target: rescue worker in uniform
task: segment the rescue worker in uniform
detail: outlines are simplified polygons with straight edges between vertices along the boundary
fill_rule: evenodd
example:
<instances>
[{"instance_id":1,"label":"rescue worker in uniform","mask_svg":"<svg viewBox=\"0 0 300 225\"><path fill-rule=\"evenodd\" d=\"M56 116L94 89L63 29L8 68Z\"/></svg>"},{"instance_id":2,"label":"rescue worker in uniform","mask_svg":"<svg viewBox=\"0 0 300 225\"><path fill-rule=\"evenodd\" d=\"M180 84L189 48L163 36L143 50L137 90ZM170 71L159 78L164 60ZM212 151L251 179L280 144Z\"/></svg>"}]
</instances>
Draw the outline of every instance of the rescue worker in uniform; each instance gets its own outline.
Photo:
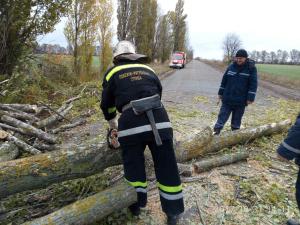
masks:
<instances>
[{"instance_id":1,"label":"rescue worker in uniform","mask_svg":"<svg viewBox=\"0 0 300 225\"><path fill-rule=\"evenodd\" d=\"M140 207L145 207L147 202L147 185L145 167L144 151L147 145L151 152L153 160L162 209L167 216L168 224L176 224L178 217L184 210L182 187L178 171L173 145L173 133L170 121L167 113L161 102L162 88L161 84L153 69L144 64L148 57L140 54L136 54L134 45L128 41L120 41L116 46L114 50L114 66L107 71L104 76L101 108L105 118L109 123L110 129L116 129L119 141L122 151L122 157L124 169L124 175L127 182L134 187L137 193L137 202L129 207L129 209L133 215L139 215L140 211ZM117 121L117 111L122 113Z\"/></svg>"},{"instance_id":2,"label":"rescue worker in uniform","mask_svg":"<svg viewBox=\"0 0 300 225\"><path fill-rule=\"evenodd\" d=\"M222 80L221 85L218 92L218 96L222 103L218 117L217 121L214 127L214 131L215 135L221 134L220 133L228 119L231 113L231 129L234 130L240 129L242 118L245 111L246 106L253 103L256 95L257 87L257 70L255 66L255 61L248 59L248 55L246 50L241 49L236 52L235 62L230 65L229 66L223 76Z\"/></svg>"},{"instance_id":3,"label":"rescue worker in uniform","mask_svg":"<svg viewBox=\"0 0 300 225\"><path fill-rule=\"evenodd\" d=\"M299 167L300 165L300 112L295 123L291 128L288 133L287 137L285 139L281 144L277 150L278 156L281 160L294 160L295 158L295 162ZM300 168L299 170L296 183L296 199L299 210L300 208ZM300 225L300 223L294 219L290 219L287 221L287 225Z\"/></svg>"}]
</instances>

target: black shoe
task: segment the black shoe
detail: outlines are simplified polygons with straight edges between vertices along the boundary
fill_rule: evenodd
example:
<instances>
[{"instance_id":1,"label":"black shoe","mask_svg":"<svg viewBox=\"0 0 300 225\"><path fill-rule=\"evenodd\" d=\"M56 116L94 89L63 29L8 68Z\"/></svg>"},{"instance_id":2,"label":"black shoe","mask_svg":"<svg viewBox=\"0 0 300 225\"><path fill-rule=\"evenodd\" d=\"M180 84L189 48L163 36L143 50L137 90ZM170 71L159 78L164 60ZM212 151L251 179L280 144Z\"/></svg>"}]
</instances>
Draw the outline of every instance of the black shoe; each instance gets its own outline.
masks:
<instances>
[{"instance_id":1,"label":"black shoe","mask_svg":"<svg viewBox=\"0 0 300 225\"><path fill-rule=\"evenodd\" d=\"M221 129L219 129L215 128L214 131L213 135L214 134L215 135L219 135L221 131Z\"/></svg>"},{"instance_id":2,"label":"black shoe","mask_svg":"<svg viewBox=\"0 0 300 225\"><path fill-rule=\"evenodd\" d=\"M133 216L139 216L141 211L140 212L140 208L137 203L135 203L133 204L128 207L130 211Z\"/></svg>"},{"instance_id":3,"label":"black shoe","mask_svg":"<svg viewBox=\"0 0 300 225\"><path fill-rule=\"evenodd\" d=\"M241 128L237 128L231 127L232 132L233 131L238 130Z\"/></svg>"},{"instance_id":4,"label":"black shoe","mask_svg":"<svg viewBox=\"0 0 300 225\"><path fill-rule=\"evenodd\" d=\"M300 225L300 223L297 221L293 219L289 219L286 224L289 225Z\"/></svg>"},{"instance_id":5,"label":"black shoe","mask_svg":"<svg viewBox=\"0 0 300 225\"><path fill-rule=\"evenodd\" d=\"M178 219L176 215L167 215L167 225L176 225L177 223L177 219Z\"/></svg>"}]
</instances>

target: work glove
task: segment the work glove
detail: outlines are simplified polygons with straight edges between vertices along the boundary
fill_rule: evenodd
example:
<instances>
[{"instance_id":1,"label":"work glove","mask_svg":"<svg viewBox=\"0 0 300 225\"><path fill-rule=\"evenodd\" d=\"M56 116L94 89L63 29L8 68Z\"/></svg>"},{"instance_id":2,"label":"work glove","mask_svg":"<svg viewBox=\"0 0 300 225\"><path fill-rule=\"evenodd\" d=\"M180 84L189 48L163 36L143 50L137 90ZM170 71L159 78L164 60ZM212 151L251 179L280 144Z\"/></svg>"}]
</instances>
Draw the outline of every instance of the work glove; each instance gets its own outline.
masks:
<instances>
[{"instance_id":1,"label":"work glove","mask_svg":"<svg viewBox=\"0 0 300 225\"><path fill-rule=\"evenodd\" d=\"M117 131L118 127L118 122L117 117L114 118L108 121L109 125L109 128L112 129L116 129Z\"/></svg>"}]
</instances>

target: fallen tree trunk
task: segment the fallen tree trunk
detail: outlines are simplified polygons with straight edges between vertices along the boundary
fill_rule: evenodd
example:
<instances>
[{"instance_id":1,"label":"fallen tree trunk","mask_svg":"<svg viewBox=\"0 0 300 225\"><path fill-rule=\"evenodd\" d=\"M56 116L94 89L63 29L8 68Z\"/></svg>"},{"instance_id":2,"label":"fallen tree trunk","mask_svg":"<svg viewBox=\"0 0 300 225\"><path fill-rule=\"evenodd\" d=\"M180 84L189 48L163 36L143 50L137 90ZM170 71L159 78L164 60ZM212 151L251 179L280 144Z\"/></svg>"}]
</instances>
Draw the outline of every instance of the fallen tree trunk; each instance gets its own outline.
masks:
<instances>
[{"instance_id":1,"label":"fallen tree trunk","mask_svg":"<svg viewBox=\"0 0 300 225\"><path fill-rule=\"evenodd\" d=\"M178 142L176 146L176 157L179 162L184 162L204 155L209 152L216 152L224 148L230 147L237 144L243 144L255 139L263 136L267 136L285 131L289 128L291 124L291 120L286 120L281 122L264 125L258 127L242 129L241 130L225 132L218 136L210 136L210 133L207 131L205 135L199 141L199 134L193 137L186 141Z\"/></svg>"},{"instance_id":2,"label":"fallen tree trunk","mask_svg":"<svg viewBox=\"0 0 300 225\"><path fill-rule=\"evenodd\" d=\"M121 152L118 150L107 149L106 145L89 143L84 146L75 146L68 149L63 149L57 151L38 155L8 162L0 163L0 199L8 195L28 190L46 187L51 184L70 179L86 177L93 174L98 173L111 166L121 164ZM288 120L275 124L265 125L255 128L250 128L234 132L229 132L219 136L213 136L207 135L208 140L200 136L202 142L198 142L197 138L192 138L185 142L178 143L176 151L177 162L183 162L196 157L203 155L208 152L215 152L223 148L231 146L235 144L244 143L255 138L262 136L280 132L288 129L292 121ZM199 138L200 135L195 136Z\"/></svg>"},{"instance_id":3,"label":"fallen tree trunk","mask_svg":"<svg viewBox=\"0 0 300 225\"><path fill-rule=\"evenodd\" d=\"M88 224L93 223L103 218L112 213L121 209L129 206L136 201L136 194L134 189L123 182L111 188L94 195L82 200L76 202L50 214L32 221L24 223L24 225L53 224ZM201 172L206 171L215 167L229 164L245 159L250 155L246 152L236 152L238 153L227 154L220 156L214 157L210 159L206 160L202 160L198 163L194 163L193 166L179 164L179 166L189 172L195 168L197 172ZM110 196L109 201L103 201L103 197L107 197L105 196ZM116 204L117 201L120 204Z\"/></svg>"},{"instance_id":4,"label":"fallen tree trunk","mask_svg":"<svg viewBox=\"0 0 300 225\"><path fill-rule=\"evenodd\" d=\"M53 144L57 142L57 141L56 137L52 136L52 135L45 132L30 125L18 120L8 116L4 115L1 118L1 120L9 125L19 128L21 128L26 134L34 136L39 138L49 143Z\"/></svg>"},{"instance_id":5,"label":"fallen tree trunk","mask_svg":"<svg viewBox=\"0 0 300 225\"><path fill-rule=\"evenodd\" d=\"M91 196L82 200L80 200L46 216L42 217L30 222L23 223L23 225L42 225L50 224L61 225L70 224L75 225L90 224L103 218L108 215L113 211L120 210L130 205L137 201L135 189L129 186L124 182L120 184L116 185L116 186L99 193Z\"/></svg>"},{"instance_id":6,"label":"fallen tree trunk","mask_svg":"<svg viewBox=\"0 0 300 225\"><path fill-rule=\"evenodd\" d=\"M12 194L18 193L23 191L46 187L54 183L72 179L86 177L98 173L111 166L122 164L120 151L107 148L107 146L103 144L94 144L100 140L95 140L95 142L84 146L73 146L68 149L61 149L60 151L56 151L6 162L0 163L0 199Z\"/></svg>"}]
</instances>

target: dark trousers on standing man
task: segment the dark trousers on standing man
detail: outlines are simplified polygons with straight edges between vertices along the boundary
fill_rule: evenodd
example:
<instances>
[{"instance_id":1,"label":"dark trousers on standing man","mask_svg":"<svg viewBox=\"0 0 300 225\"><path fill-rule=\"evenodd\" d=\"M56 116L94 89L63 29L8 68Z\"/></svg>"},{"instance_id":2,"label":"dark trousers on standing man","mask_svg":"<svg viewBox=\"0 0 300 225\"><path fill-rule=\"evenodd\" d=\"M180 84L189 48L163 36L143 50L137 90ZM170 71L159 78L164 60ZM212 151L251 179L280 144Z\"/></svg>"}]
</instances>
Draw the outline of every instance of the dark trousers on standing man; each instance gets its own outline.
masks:
<instances>
[{"instance_id":1,"label":"dark trousers on standing man","mask_svg":"<svg viewBox=\"0 0 300 225\"><path fill-rule=\"evenodd\" d=\"M214 127L214 130L222 130L230 115L231 114L232 115L231 120L231 129L234 130L240 129L242 118L245 111L245 106L234 106L223 103L222 104L218 117L218 119Z\"/></svg>"},{"instance_id":2,"label":"dark trousers on standing man","mask_svg":"<svg viewBox=\"0 0 300 225\"><path fill-rule=\"evenodd\" d=\"M144 151L147 145L151 151L157 180L157 185L159 189L160 198L162 209L167 215L178 215L184 211L183 195L182 188L177 166L172 140L163 140L163 144L160 146L156 145L155 141L144 141L140 140L135 143L128 144L124 141L120 142L121 144L125 178L129 184L135 188L137 193L138 205L141 207L145 207L147 202L147 185L145 169Z\"/></svg>"},{"instance_id":3,"label":"dark trousers on standing man","mask_svg":"<svg viewBox=\"0 0 300 225\"><path fill-rule=\"evenodd\" d=\"M300 209L300 167L298 173L298 174L296 182L296 199L299 211Z\"/></svg>"}]
</instances>

